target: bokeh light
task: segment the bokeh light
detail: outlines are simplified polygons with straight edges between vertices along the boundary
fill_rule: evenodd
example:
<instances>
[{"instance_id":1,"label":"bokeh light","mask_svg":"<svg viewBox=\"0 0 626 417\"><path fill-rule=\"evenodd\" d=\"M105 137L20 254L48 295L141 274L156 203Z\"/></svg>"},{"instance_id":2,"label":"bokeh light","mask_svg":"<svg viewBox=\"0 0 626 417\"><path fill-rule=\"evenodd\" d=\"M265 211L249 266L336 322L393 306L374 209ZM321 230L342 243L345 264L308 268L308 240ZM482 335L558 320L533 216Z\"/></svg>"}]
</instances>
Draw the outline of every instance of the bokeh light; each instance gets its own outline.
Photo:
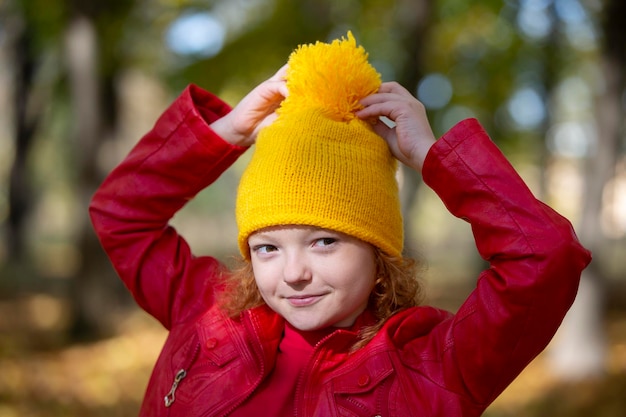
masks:
<instances>
[{"instance_id":1,"label":"bokeh light","mask_svg":"<svg viewBox=\"0 0 626 417\"><path fill-rule=\"evenodd\" d=\"M223 24L210 13L202 12L183 14L172 23L166 33L166 42L169 48L176 53L182 55L193 55L207 57L211 57L217 55L222 49L224 45L226 32Z\"/></svg>"},{"instance_id":2,"label":"bokeh light","mask_svg":"<svg viewBox=\"0 0 626 417\"><path fill-rule=\"evenodd\" d=\"M520 129L533 129L538 127L544 121L546 114L545 102L541 95L533 87L522 87L515 92L508 103L508 110L511 118Z\"/></svg>"},{"instance_id":3,"label":"bokeh light","mask_svg":"<svg viewBox=\"0 0 626 417\"><path fill-rule=\"evenodd\" d=\"M525 0L520 2L520 9L517 18L517 24L522 34L532 39L541 40L547 37L551 32L554 23L550 15L548 7L550 6L552 0Z\"/></svg>"},{"instance_id":4,"label":"bokeh light","mask_svg":"<svg viewBox=\"0 0 626 417\"><path fill-rule=\"evenodd\" d=\"M453 89L451 81L445 75L438 73L433 73L424 77L420 82L417 88L417 98L423 103L426 108L433 110L440 109L446 106L451 100L453 93Z\"/></svg>"}]
</instances>

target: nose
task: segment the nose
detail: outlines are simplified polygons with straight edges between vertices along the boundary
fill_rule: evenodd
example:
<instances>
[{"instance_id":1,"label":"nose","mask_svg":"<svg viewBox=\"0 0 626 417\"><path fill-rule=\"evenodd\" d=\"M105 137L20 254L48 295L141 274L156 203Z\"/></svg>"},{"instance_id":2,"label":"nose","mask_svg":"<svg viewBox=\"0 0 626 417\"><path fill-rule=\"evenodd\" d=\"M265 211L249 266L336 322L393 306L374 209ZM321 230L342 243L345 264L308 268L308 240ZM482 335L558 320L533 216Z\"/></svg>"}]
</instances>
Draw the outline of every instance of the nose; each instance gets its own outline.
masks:
<instances>
[{"instance_id":1,"label":"nose","mask_svg":"<svg viewBox=\"0 0 626 417\"><path fill-rule=\"evenodd\" d=\"M310 281L312 277L311 269L307 260L302 254L294 253L286 257L283 272L283 280L289 284L296 284Z\"/></svg>"}]
</instances>

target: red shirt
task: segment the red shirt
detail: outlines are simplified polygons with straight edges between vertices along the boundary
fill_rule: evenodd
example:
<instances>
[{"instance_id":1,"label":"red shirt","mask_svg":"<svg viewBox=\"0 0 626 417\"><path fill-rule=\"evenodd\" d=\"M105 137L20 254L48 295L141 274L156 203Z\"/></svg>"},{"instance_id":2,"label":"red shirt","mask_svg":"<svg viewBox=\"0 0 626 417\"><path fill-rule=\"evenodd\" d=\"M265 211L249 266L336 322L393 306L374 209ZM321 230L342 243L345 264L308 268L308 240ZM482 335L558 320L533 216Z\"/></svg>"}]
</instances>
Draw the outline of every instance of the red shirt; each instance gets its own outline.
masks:
<instances>
[{"instance_id":1,"label":"red shirt","mask_svg":"<svg viewBox=\"0 0 626 417\"><path fill-rule=\"evenodd\" d=\"M276 359L276 364L272 372L266 380L261 384L252 397L248 398L241 406L232 413L232 417L248 417L254 415L264 415L278 417L283 416L292 417L294 412L294 400L298 383L298 379L301 372L307 365L317 343L335 329L331 328L316 331L304 332L298 330L286 323L283 337L280 343Z\"/></svg>"}]
</instances>

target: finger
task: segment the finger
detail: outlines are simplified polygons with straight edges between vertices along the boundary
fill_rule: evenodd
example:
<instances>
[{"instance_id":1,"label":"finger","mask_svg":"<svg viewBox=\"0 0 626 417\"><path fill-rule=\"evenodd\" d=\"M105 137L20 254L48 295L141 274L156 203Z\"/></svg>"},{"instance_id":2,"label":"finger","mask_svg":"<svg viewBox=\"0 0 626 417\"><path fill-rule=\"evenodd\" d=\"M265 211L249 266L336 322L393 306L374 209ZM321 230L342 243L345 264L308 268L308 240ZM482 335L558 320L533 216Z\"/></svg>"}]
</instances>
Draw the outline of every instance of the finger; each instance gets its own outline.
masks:
<instances>
[{"instance_id":1,"label":"finger","mask_svg":"<svg viewBox=\"0 0 626 417\"><path fill-rule=\"evenodd\" d=\"M285 80L281 80L278 85L277 87L277 91L280 93L282 97L287 97L289 93Z\"/></svg>"},{"instance_id":2,"label":"finger","mask_svg":"<svg viewBox=\"0 0 626 417\"><path fill-rule=\"evenodd\" d=\"M375 98L373 97L370 103L363 109L355 113L360 118L365 119L382 116L386 116L390 119L395 121L398 115L405 113L409 113L411 110L411 101L401 99Z\"/></svg>"},{"instance_id":3,"label":"finger","mask_svg":"<svg viewBox=\"0 0 626 417\"><path fill-rule=\"evenodd\" d=\"M278 115L274 112L273 112L266 117L265 117L261 123L259 123L259 124L255 130L255 137L257 136L259 131L265 127L271 124L276 120L277 116Z\"/></svg>"},{"instance_id":4,"label":"finger","mask_svg":"<svg viewBox=\"0 0 626 417\"><path fill-rule=\"evenodd\" d=\"M378 93L393 93L403 95L407 95L412 96L412 94L398 82L393 81L389 82L383 82L379 88Z\"/></svg>"},{"instance_id":5,"label":"finger","mask_svg":"<svg viewBox=\"0 0 626 417\"><path fill-rule=\"evenodd\" d=\"M288 68L288 64L284 64L267 82L271 84L273 90L279 92L283 97L287 97L288 93L288 89L286 85L286 75Z\"/></svg>"},{"instance_id":6,"label":"finger","mask_svg":"<svg viewBox=\"0 0 626 417\"><path fill-rule=\"evenodd\" d=\"M388 103L396 103L399 105L411 105L411 103L420 102L406 90L402 91L388 92L379 92L366 97L360 100L360 104L367 107L377 104Z\"/></svg>"},{"instance_id":7,"label":"finger","mask_svg":"<svg viewBox=\"0 0 626 417\"><path fill-rule=\"evenodd\" d=\"M390 126L381 120L375 120L377 121L373 124L373 128L375 132L376 133L382 137L388 142L395 133L392 126Z\"/></svg>"},{"instance_id":8,"label":"finger","mask_svg":"<svg viewBox=\"0 0 626 417\"><path fill-rule=\"evenodd\" d=\"M375 132L384 139L387 144L392 155L401 162L405 164L408 162L408 159L401 150L399 146L396 129L391 128L381 121L379 121L373 126Z\"/></svg>"},{"instance_id":9,"label":"finger","mask_svg":"<svg viewBox=\"0 0 626 417\"><path fill-rule=\"evenodd\" d=\"M270 103L278 101L282 101L288 94L288 89L285 80L279 79L269 79L259 86L257 91L262 99Z\"/></svg>"},{"instance_id":10,"label":"finger","mask_svg":"<svg viewBox=\"0 0 626 417\"><path fill-rule=\"evenodd\" d=\"M369 112L376 111L379 109L398 107L410 107L411 105L416 99L412 97L403 96L392 93L377 93L361 100L360 103L365 107L359 111L366 110Z\"/></svg>"},{"instance_id":11,"label":"finger","mask_svg":"<svg viewBox=\"0 0 626 417\"><path fill-rule=\"evenodd\" d=\"M275 80L283 80L285 79L288 68L288 64L284 64L270 79Z\"/></svg>"}]
</instances>

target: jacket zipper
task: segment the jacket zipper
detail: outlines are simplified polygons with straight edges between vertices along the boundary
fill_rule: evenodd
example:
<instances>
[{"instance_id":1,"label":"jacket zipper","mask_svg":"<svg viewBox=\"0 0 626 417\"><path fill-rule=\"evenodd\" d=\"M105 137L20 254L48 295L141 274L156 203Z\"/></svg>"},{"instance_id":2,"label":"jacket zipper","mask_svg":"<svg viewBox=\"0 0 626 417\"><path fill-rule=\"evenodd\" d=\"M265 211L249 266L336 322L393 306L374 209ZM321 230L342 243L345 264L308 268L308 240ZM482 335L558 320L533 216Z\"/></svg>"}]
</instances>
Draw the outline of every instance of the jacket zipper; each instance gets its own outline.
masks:
<instances>
[{"instance_id":1,"label":"jacket zipper","mask_svg":"<svg viewBox=\"0 0 626 417\"><path fill-rule=\"evenodd\" d=\"M301 393L303 389L303 383L304 375L310 375L311 371L314 367L315 363L319 360L317 357L320 351L320 347L327 341L343 330L338 330L320 339L314 347L314 351L309 362L306 367L301 373L298 378L295 395L294 408L294 417L299 417L299 411L301 405L297 403L301 397Z\"/></svg>"},{"instance_id":2,"label":"jacket zipper","mask_svg":"<svg viewBox=\"0 0 626 417\"><path fill-rule=\"evenodd\" d=\"M178 370L175 375L170 391L165 395L164 400L164 404L167 409L174 403L176 398L175 395L177 389L182 380L187 376L187 371L195 360L198 355L200 351L201 346L199 341L198 341L191 356L189 361L186 364L186 366Z\"/></svg>"},{"instance_id":3,"label":"jacket zipper","mask_svg":"<svg viewBox=\"0 0 626 417\"><path fill-rule=\"evenodd\" d=\"M186 377L187 373L184 368L178 371L175 376L174 381L170 390L164 398L165 407L170 407L174 403L175 399L175 392L178 386L182 379Z\"/></svg>"}]
</instances>

